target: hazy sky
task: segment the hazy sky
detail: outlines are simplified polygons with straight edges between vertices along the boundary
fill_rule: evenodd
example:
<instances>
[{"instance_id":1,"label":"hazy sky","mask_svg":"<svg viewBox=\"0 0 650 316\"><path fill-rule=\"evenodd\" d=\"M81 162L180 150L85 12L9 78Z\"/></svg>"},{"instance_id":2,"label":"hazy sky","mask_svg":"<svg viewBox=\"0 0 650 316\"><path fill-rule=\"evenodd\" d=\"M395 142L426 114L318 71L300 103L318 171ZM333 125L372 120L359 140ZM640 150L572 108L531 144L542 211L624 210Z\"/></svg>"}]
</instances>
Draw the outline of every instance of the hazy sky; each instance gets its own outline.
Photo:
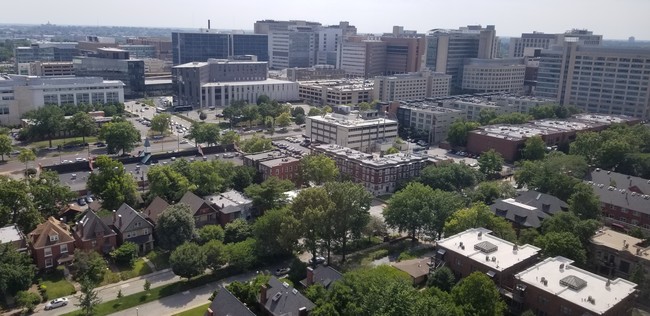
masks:
<instances>
[{"instance_id":1,"label":"hazy sky","mask_svg":"<svg viewBox=\"0 0 650 316\"><path fill-rule=\"evenodd\" d=\"M225 29L252 30L255 20L268 19L284 20L289 19L317 21L326 24L336 24L340 21L349 21L362 33L378 33L391 31L393 25L401 25L407 29L422 32L435 28L454 28L467 24L496 25L497 36L519 36L522 32L541 31L547 33L558 33L573 28L586 28L603 35L605 39L626 39L630 36L635 36L637 40L650 40L650 0L445 0L206 0L109 0L105 1L83 0L2 0L2 16L0 23L16 23L33 24L50 23L63 25L134 26L195 28L207 27L207 19L211 20L212 28Z\"/></svg>"}]
</instances>

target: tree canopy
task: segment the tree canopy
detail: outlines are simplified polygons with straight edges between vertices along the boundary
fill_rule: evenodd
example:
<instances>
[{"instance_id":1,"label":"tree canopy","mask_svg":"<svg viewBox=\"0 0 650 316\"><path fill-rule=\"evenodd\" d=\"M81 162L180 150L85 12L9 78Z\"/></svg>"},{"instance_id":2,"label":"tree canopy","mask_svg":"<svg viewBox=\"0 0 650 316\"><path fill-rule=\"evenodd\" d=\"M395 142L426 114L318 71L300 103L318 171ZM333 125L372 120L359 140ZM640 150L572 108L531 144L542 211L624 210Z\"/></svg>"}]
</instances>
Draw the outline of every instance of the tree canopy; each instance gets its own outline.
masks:
<instances>
[{"instance_id":1,"label":"tree canopy","mask_svg":"<svg viewBox=\"0 0 650 316\"><path fill-rule=\"evenodd\" d=\"M323 154L311 154L301 159L300 163L303 183L307 183L312 182L317 185L321 185L326 182L333 181L337 179L339 175L339 171L333 159Z\"/></svg>"},{"instance_id":2,"label":"tree canopy","mask_svg":"<svg viewBox=\"0 0 650 316\"><path fill-rule=\"evenodd\" d=\"M259 136L257 134L249 138L240 142L240 149L247 153L256 153L261 152L272 149L273 147L271 143L271 139Z\"/></svg>"},{"instance_id":3,"label":"tree canopy","mask_svg":"<svg viewBox=\"0 0 650 316\"><path fill-rule=\"evenodd\" d=\"M543 159L546 151L546 145L542 138L538 135L528 138L525 143L524 147L522 151L522 155L523 159L530 160L538 160Z\"/></svg>"},{"instance_id":4,"label":"tree canopy","mask_svg":"<svg viewBox=\"0 0 650 316\"><path fill-rule=\"evenodd\" d=\"M19 252L9 243L0 244L0 296L11 296L21 291L27 290L30 286L35 275L36 269L30 256L24 252Z\"/></svg>"},{"instance_id":5,"label":"tree canopy","mask_svg":"<svg viewBox=\"0 0 650 316\"><path fill-rule=\"evenodd\" d=\"M68 121L67 127L75 134L82 136L83 141L85 144L85 137L95 134L97 130L97 125L95 121L88 113L82 112L76 112Z\"/></svg>"},{"instance_id":6,"label":"tree canopy","mask_svg":"<svg viewBox=\"0 0 650 316\"><path fill-rule=\"evenodd\" d=\"M121 150L123 154L134 149L136 144L141 141L141 136L139 130L138 131L130 121L119 121L117 122L113 122L105 123L102 127L99 134L99 138L106 141L108 153L116 153Z\"/></svg>"},{"instance_id":7,"label":"tree canopy","mask_svg":"<svg viewBox=\"0 0 650 316\"><path fill-rule=\"evenodd\" d=\"M574 260L576 264L581 265L586 264L586 252L579 240L574 234L567 232L547 232L536 239L535 244L541 248L543 255L549 257L562 256Z\"/></svg>"},{"instance_id":8,"label":"tree canopy","mask_svg":"<svg viewBox=\"0 0 650 316\"><path fill-rule=\"evenodd\" d=\"M475 271L463 279L452 289L451 294L453 300L463 311L465 315L482 315L499 316L504 314L507 306L501 298L499 291L490 278L486 274L479 271Z\"/></svg>"},{"instance_id":9,"label":"tree canopy","mask_svg":"<svg viewBox=\"0 0 650 316\"><path fill-rule=\"evenodd\" d=\"M151 120L151 130L158 132L162 135L163 134L167 131L168 131L171 125L171 115L167 113L161 113L153 116Z\"/></svg>"},{"instance_id":10,"label":"tree canopy","mask_svg":"<svg viewBox=\"0 0 650 316\"><path fill-rule=\"evenodd\" d=\"M29 127L29 133L35 137L42 138L46 138L49 142L49 147L52 147L52 140L57 133L61 130L64 125L65 119L65 113L58 105L47 105L34 110L33 110L25 114L25 117L31 121L31 125Z\"/></svg>"},{"instance_id":11,"label":"tree canopy","mask_svg":"<svg viewBox=\"0 0 650 316\"><path fill-rule=\"evenodd\" d=\"M96 158L95 163L97 170L89 176L87 185L88 189L101 199L103 208L109 210L117 209L123 203L134 206L138 196L137 187L135 180L124 168L123 164L106 156L100 156Z\"/></svg>"},{"instance_id":12,"label":"tree canopy","mask_svg":"<svg viewBox=\"0 0 650 316\"><path fill-rule=\"evenodd\" d=\"M458 120L450 125L448 133L447 140L453 147L459 146L461 147L466 145L467 143L468 132L478 128L480 126L478 122L467 121L463 120Z\"/></svg>"},{"instance_id":13,"label":"tree canopy","mask_svg":"<svg viewBox=\"0 0 650 316\"><path fill-rule=\"evenodd\" d=\"M256 252L259 256L266 257L270 257L290 254L297 249L298 243L300 236L299 223L288 208L282 208L268 211L256 220L252 227L252 232L256 242Z\"/></svg>"},{"instance_id":14,"label":"tree canopy","mask_svg":"<svg viewBox=\"0 0 650 316\"><path fill-rule=\"evenodd\" d=\"M479 171L489 178L500 173L503 167L504 161L503 157L497 152L493 148L481 154L481 155L478 159Z\"/></svg>"},{"instance_id":15,"label":"tree canopy","mask_svg":"<svg viewBox=\"0 0 650 316\"><path fill-rule=\"evenodd\" d=\"M494 215L486 205L481 203L476 203L470 207L459 210L452 214L447 220L444 226L444 231L446 236L450 236L464 231L468 229L482 227L491 230L495 236L512 242L516 242L516 233L509 222L502 218Z\"/></svg>"},{"instance_id":16,"label":"tree canopy","mask_svg":"<svg viewBox=\"0 0 650 316\"><path fill-rule=\"evenodd\" d=\"M218 143L220 139L220 130L218 124L201 122L196 122L192 124L188 133L190 139L194 140L197 144L206 143L209 145L214 145Z\"/></svg>"},{"instance_id":17,"label":"tree canopy","mask_svg":"<svg viewBox=\"0 0 650 316\"><path fill-rule=\"evenodd\" d=\"M162 248L167 250L171 250L192 239L194 235L195 223L192 215L188 206L182 203L172 205L162 212L158 220L156 227L158 245Z\"/></svg>"},{"instance_id":18,"label":"tree canopy","mask_svg":"<svg viewBox=\"0 0 650 316\"><path fill-rule=\"evenodd\" d=\"M154 166L150 167L147 173L147 177L149 184L150 194L154 196L159 196L170 202L178 202L186 192L196 190L197 186L189 182L189 180L171 166L167 165L161 165L159 166Z\"/></svg>"},{"instance_id":19,"label":"tree canopy","mask_svg":"<svg viewBox=\"0 0 650 316\"><path fill-rule=\"evenodd\" d=\"M332 230L332 235L337 239L341 246L342 263L345 261L347 243L351 235L359 237L363 229L368 222L370 217L369 213L370 203L372 198L370 194L362 185L348 181L344 182L329 182L325 184L325 188L334 206L330 215L337 220L333 221Z\"/></svg>"},{"instance_id":20,"label":"tree canopy","mask_svg":"<svg viewBox=\"0 0 650 316\"><path fill-rule=\"evenodd\" d=\"M180 245L173 250L170 256L169 260L173 273L181 277L190 278L203 274L206 267L206 257L200 246L194 243L187 242Z\"/></svg>"},{"instance_id":21,"label":"tree canopy","mask_svg":"<svg viewBox=\"0 0 650 316\"><path fill-rule=\"evenodd\" d=\"M267 210L278 208L285 204L284 192L290 191L294 188L294 184L288 180L282 180L276 177L271 177L260 184L253 184L246 188L245 191L246 195L252 199L254 207L263 212Z\"/></svg>"},{"instance_id":22,"label":"tree canopy","mask_svg":"<svg viewBox=\"0 0 650 316\"><path fill-rule=\"evenodd\" d=\"M438 166L429 166L423 169L416 181L417 181L429 186L434 189L439 189L445 191L461 191L466 188L474 186L483 179L483 175L473 168L464 164L449 163Z\"/></svg>"}]
</instances>

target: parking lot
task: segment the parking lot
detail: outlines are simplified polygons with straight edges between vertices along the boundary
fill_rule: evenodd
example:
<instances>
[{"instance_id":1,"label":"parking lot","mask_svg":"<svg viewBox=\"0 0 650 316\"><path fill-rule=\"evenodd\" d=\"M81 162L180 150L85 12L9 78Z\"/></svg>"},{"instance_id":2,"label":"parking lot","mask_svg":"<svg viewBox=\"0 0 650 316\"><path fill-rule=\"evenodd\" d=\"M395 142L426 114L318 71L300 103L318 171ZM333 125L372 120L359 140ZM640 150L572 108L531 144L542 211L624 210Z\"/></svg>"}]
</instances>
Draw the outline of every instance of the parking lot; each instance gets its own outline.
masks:
<instances>
[{"instance_id":1,"label":"parking lot","mask_svg":"<svg viewBox=\"0 0 650 316\"><path fill-rule=\"evenodd\" d=\"M439 148L431 148L426 151L428 156L444 159L452 159L458 163L464 163L471 166L477 166L478 162L476 158L469 157L457 154L459 153L454 154L449 151L445 149Z\"/></svg>"},{"instance_id":2,"label":"parking lot","mask_svg":"<svg viewBox=\"0 0 650 316\"><path fill-rule=\"evenodd\" d=\"M289 136L284 139L280 140L273 141L272 144L277 147L281 151L290 154L300 155L304 156L310 153L310 149L308 147L309 143L305 142L305 138L298 136Z\"/></svg>"}]
</instances>

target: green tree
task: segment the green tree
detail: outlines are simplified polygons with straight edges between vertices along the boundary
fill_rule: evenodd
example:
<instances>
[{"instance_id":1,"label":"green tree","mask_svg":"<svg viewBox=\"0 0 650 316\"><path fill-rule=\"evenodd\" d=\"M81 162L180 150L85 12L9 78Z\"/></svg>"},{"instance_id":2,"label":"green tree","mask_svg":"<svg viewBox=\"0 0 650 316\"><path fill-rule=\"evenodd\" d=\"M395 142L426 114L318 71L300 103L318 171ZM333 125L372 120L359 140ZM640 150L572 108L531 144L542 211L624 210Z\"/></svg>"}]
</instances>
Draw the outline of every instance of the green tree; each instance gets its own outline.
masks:
<instances>
[{"instance_id":1,"label":"green tree","mask_svg":"<svg viewBox=\"0 0 650 316\"><path fill-rule=\"evenodd\" d=\"M245 190L249 186L253 183L253 180L256 174L256 170L254 168L247 166L235 166L234 169L234 173L231 179L233 189L241 192Z\"/></svg>"},{"instance_id":2,"label":"green tree","mask_svg":"<svg viewBox=\"0 0 650 316\"><path fill-rule=\"evenodd\" d=\"M206 257L200 246L194 243L186 242L175 248L171 253L169 261L173 272L178 276L190 279L191 278L203 274L206 268Z\"/></svg>"},{"instance_id":3,"label":"green tree","mask_svg":"<svg viewBox=\"0 0 650 316\"><path fill-rule=\"evenodd\" d=\"M305 184L311 182L317 185L321 185L326 182L333 181L337 179L339 175L339 171L333 159L323 154L311 154L301 159L300 163L301 165L302 180Z\"/></svg>"},{"instance_id":4,"label":"green tree","mask_svg":"<svg viewBox=\"0 0 650 316\"><path fill-rule=\"evenodd\" d=\"M321 109L315 107L311 107L307 115L308 116L318 116L322 115L322 113Z\"/></svg>"},{"instance_id":5,"label":"green tree","mask_svg":"<svg viewBox=\"0 0 650 316\"><path fill-rule=\"evenodd\" d=\"M445 266L436 270L429 275L427 282L427 286L432 287L436 287L446 292L450 292L456 283L456 279L453 273L450 268Z\"/></svg>"},{"instance_id":6,"label":"green tree","mask_svg":"<svg viewBox=\"0 0 650 316\"><path fill-rule=\"evenodd\" d=\"M84 112L76 112L69 121L68 128L76 135L81 135L84 143L85 143L85 137L95 134L97 130L97 124L93 118L88 114Z\"/></svg>"},{"instance_id":7,"label":"green tree","mask_svg":"<svg viewBox=\"0 0 650 316\"><path fill-rule=\"evenodd\" d=\"M589 247L591 238L602 225L596 220L590 219L582 220L572 212L561 212L551 217L544 219L542 223L542 232L545 234L552 232L562 233L563 232L571 233L577 237L581 243L583 248L586 249Z\"/></svg>"},{"instance_id":8,"label":"green tree","mask_svg":"<svg viewBox=\"0 0 650 316\"><path fill-rule=\"evenodd\" d=\"M99 297L98 292L94 289L95 283L89 280L81 280L81 294L77 297L78 303L74 306L80 307L83 315L87 316L91 316L95 314L95 310L100 303L101 303L101 299Z\"/></svg>"},{"instance_id":9,"label":"green tree","mask_svg":"<svg viewBox=\"0 0 650 316\"><path fill-rule=\"evenodd\" d=\"M363 229L367 224L370 217L369 213L370 203L372 198L370 194L362 185L348 181L344 182L329 182L325 184L325 188L331 200L335 205L326 216L336 219L333 223L332 229L332 233L341 245L341 262L345 262L348 241L351 236L359 238Z\"/></svg>"},{"instance_id":10,"label":"green tree","mask_svg":"<svg viewBox=\"0 0 650 316\"><path fill-rule=\"evenodd\" d=\"M288 279L294 283L295 284L299 284L299 282L307 277L307 271L308 265L304 262L302 261L298 258L294 258L289 266L290 270L288 274Z\"/></svg>"},{"instance_id":11,"label":"green tree","mask_svg":"<svg viewBox=\"0 0 650 316\"><path fill-rule=\"evenodd\" d=\"M493 149L490 149L482 154L478 159L479 171L485 175L489 177L493 176L496 174L500 173L503 167L504 161L501 155Z\"/></svg>"},{"instance_id":12,"label":"green tree","mask_svg":"<svg viewBox=\"0 0 650 316\"><path fill-rule=\"evenodd\" d=\"M650 296L650 284L648 284L648 280L645 274L645 270L643 266L639 264L635 264L631 272L630 277L630 281L631 281L637 284L637 288L636 288L638 292L639 298L647 300Z\"/></svg>"},{"instance_id":13,"label":"green tree","mask_svg":"<svg viewBox=\"0 0 650 316\"><path fill-rule=\"evenodd\" d=\"M241 219L235 219L235 220L225 225L224 234L224 243L228 244L233 243L244 241L250 237L252 237L252 227L245 220Z\"/></svg>"},{"instance_id":14,"label":"green tree","mask_svg":"<svg viewBox=\"0 0 650 316\"><path fill-rule=\"evenodd\" d=\"M538 230L534 228L528 228L520 230L519 235L519 239L518 239L520 244L534 244L535 240L540 236L540 234Z\"/></svg>"},{"instance_id":15,"label":"green tree","mask_svg":"<svg viewBox=\"0 0 650 316\"><path fill-rule=\"evenodd\" d=\"M544 256L549 257L562 256L574 260L575 264L582 265L586 263L586 252L578 238L573 234L569 232L548 232L536 239L535 244L541 248Z\"/></svg>"},{"instance_id":16,"label":"green tree","mask_svg":"<svg viewBox=\"0 0 650 316\"><path fill-rule=\"evenodd\" d=\"M249 127L252 127L252 122L258 119L260 115L257 106L252 104L250 104L245 106L242 110L242 114L245 119L249 121Z\"/></svg>"},{"instance_id":17,"label":"green tree","mask_svg":"<svg viewBox=\"0 0 650 316\"><path fill-rule=\"evenodd\" d=\"M435 189L439 189L445 191L461 191L466 188L475 186L482 180L483 176L478 171L471 167L464 164L449 163L438 166L429 166L423 169L417 181L429 186Z\"/></svg>"},{"instance_id":18,"label":"green tree","mask_svg":"<svg viewBox=\"0 0 650 316\"><path fill-rule=\"evenodd\" d=\"M34 278L36 269L30 256L23 252L19 252L9 243L0 244L0 296L6 297L11 296L21 291L26 291L30 286Z\"/></svg>"},{"instance_id":19,"label":"green tree","mask_svg":"<svg viewBox=\"0 0 650 316\"><path fill-rule=\"evenodd\" d=\"M281 127L285 127L290 125L291 123L291 117L289 113L284 112L277 117L277 124Z\"/></svg>"},{"instance_id":20,"label":"green tree","mask_svg":"<svg viewBox=\"0 0 650 316\"><path fill-rule=\"evenodd\" d=\"M232 130L228 130L230 131L227 131L222 135L220 141L223 146L237 144L240 142L240 138L239 134Z\"/></svg>"},{"instance_id":21,"label":"green tree","mask_svg":"<svg viewBox=\"0 0 650 316\"><path fill-rule=\"evenodd\" d=\"M185 243L193 238L195 225L194 219L188 206L182 203L172 205L162 212L159 218L156 226L157 240L159 246L164 249L168 250L172 250Z\"/></svg>"},{"instance_id":22,"label":"green tree","mask_svg":"<svg viewBox=\"0 0 650 316\"><path fill-rule=\"evenodd\" d=\"M151 125L150 129L156 132L159 132L161 136L162 135L167 131L169 130L171 123L171 115L167 113L163 113L159 114L155 114L151 120Z\"/></svg>"},{"instance_id":23,"label":"green tree","mask_svg":"<svg viewBox=\"0 0 650 316\"><path fill-rule=\"evenodd\" d=\"M481 227L486 228L492 231L494 235L501 238L512 242L516 241L516 233L509 222L502 218L492 214L489 207L481 203L477 203L468 208L461 209L452 214L447 220L444 226L444 231L446 236L457 234L471 228L476 228Z\"/></svg>"},{"instance_id":24,"label":"green tree","mask_svg":"<svg viewBox=\"0 0 650 316\"><path fill-rule=\"evenodd\" d=\"M302 114L300 114L296 116L295 115L294 120L295 124L300 125L305 124L306 120L306 116Z\"/></svg>"},{"instance_id":25,"label":"green tree","mask_svg":"<svg viewBox=\"0 0 650 316\"><path fill-rule=\"evenodd\" d=\"M303 116L306 114L304 108L303 108L300 106L296 106L291 109L291 116L296 117L300 115L304 115Z\"/></svg>"},{"instance_id":26,"label":"green tree","mask_svg":"<svg viewBox=\"0 0 650 316\"><path fill-rule=\"evenodd\" d=\"M145 283L143 285L143 290L146 292L150 290L151 284L149 281L150 280L145 279Z\"/></svg>"},{"instance_id":27,"label":"green tree","mask_svg":"<svg viewBox=\"0 0 650 316\"><path fill-rule=\"evenodd\" d=\"M391 147L384 153L387 155L395 154L400 152L401 151L397 148L395 147Z\"/></svg>"},{"instance_id":28,"label":"green tree","mask_svg":"<svg viewBox=\"0 0 650 316\"><path fill-rule=\"evenodd\" d=\"M150 194L154 196L159 196L170 202L178 202L187 191L193 191L197 189L197 186L189 182L189 180L170 166L164 166L153 166L148 170L147 177L149 184Z\"/></svg>"},{"instance_id":29,"label":"green tree","mask_svg":"<svg viewBox=\"0 0 650 316\"><path fill-rule=\"evenodd\" d=\"M497 116L495 109L485 108L479 112L479 115L478 120L481 125L488 125L490 121L494 120Z\"/></svg>"},{"instance_id":30,"label":"green tree","mask_svg":"<svg viewBox=\"0 0 650 316\"><path fill-rule=\"evenodd\" d=\"M101 283L108 268L106 261L96 251L85 251L77 248L74 253L74 274L76 279L82 282L85 280L90 282L93 284L97 284Z\"/></svg>"},{"instance_id":31,"label":"green tree","mask_svg":"<svg viewBox=\"0 0 650 316\"><path fill-rule=\"evenodd\" d=\"M240 149L247 153L256 153L261 152L272 149L273 147L271 143L271 139L254 135L250 138L240 142Z\"/></svg>"},{"instance_id":32,"label":"green tree","mask_svg":"<svg viewBox=\"0 0 650 316\"><path fill-rule=\"evenodd\" d=\"M138 196L136 183L134 179L124 168L123 164L106 156L99 156L95 161L95 165L98 171L92 173L88 179L87 186L90 191L103 200L102 207L109 210L117 209L121 204L125 203L129 205L135 205Z\"/></svg>"},{"instance_id":33,"label":"green tree","mask_svg":"<svg viewBox=\"0 0 650 316\"><path fill-rule=\"evenodd\" d=\"M269 104L273 101L267 95L261 94L263 95L259 95L256 101L256 104L259 105L265 104Z\"/></svg>"},{"instance_id":34,"label":"green tree","mask_svg":"<svg viewBox=\"0 0 650 316\"><path fill-rule=\"evenodd\" d=\"M533 118L537 120L541 119L552 118L556 118L556 112L555 108L559 106L558 105L550 104L546 104L544 105L540 105L529 109L529 114L533 116Z\"/></svg>"},{"instance_id":35,"label":"green tree","mask_svg":"<svg viewBox=\"0 0 650 316\"><path fill-rule=\"evenodd\" d=\"M622 161L623 161L626 155L634 151L633 147L627 140L623 139L609 139L601 143L599 148L597 152L597 156L598 164L601 168L609 169L614 167Z\"/></svg>"},{"instance_id":36,"label":"green tree","mask_svg":"<svg viewBox=\"0 0 650 316\"><path fill-rule=\"evenodd\" d=\"M201 246L201 251L204 253L206 261L206 266L214 271L222 266L229 261L226 253L226 249L223 243L217 239L213 239Z\"/></svg>"},{"instance_id":37,"label":"green tree","mask_svg":"<svg viewBox=\"0 0 650 316\"><path fill-rule=\"evenodd\" d=\"M461 147L466 145L467 141L468 133L473 130L478 128L480 126L478 122L470 122L462 120L458 120L450 125L448 133L447 140L452 146L457 147L457 146Z\"/></svg>"},{"instance_id":38,"label":"green tree","mask_svg":"<svg viewBox=\"0 0 650 316\"><path fill-rule=\"evenodd\" d=\"M201 111L199 114L199 118L201 121L205 121L207 118L207 114L205 112Z\"/></svg>"},{"instance_id":39,"label":"green tree","mask_svg":"<svg viewBox=\"0 0 650 316\"><path fill-rule=\"evenodd\" d=\"M253 204L255 208L264 213L264 211L281 207L285 202L284 193L293 189L295 184L288 180L281 180L276 177L271 177L260 184L253 184L245 189L245 194L253 200Z\"/></svg>"},{"instance_id":40,"label":"green tree","mask_svg":"<svg viewBox=\"0 0 650 316\"><path fill-rule=\"evenodd\" d=\"M206 143L209 145L214 145L219 141L220 137L220 130L218 124L201 122L196 122L191 125L189 133L189 138L194 140L198 144L202 143Z\"/></svg>"},{"instance_id":41,"label":"green tree","mask_svg":"<svg viewBox=\"0 0 650 316\"><path fill-rule=\"evenodd\" d=\"M136 129L132 123L128 121L121 121L117 122L111 122L104 124L100 130L99 138L106 141L108 153L116 153L121 150L123 154L134 149L136 144L140 142L141 138L140 132Z\"/></svg>"},{"instance_id":42,"label":"green tree","mask_svg":"<svg viewBox=\"0 0 650 316\"><path fill-rule=\"evenodd\" d=\"M522 151L522 158L529 160L538 160L543 159L545 154L546 148L546 144L540 136L536 135L536 136L531 137L526 140L525 145Z\"/></svg>"},{"instance_id":43,"label":"green tree","mask_svg":"<svg viewBox=\"0 0 650 316\"><path fill-rule=\"evenodd\" d=\"M55 171L44 170L39 174L38 178L32 178L29 182L29 190L32 197L33 204L42 216L46 217L53 216L58 216L61 206L66 204L77 196L77 194L71 191L69 186L61 184L59 176Z\"/></svg>"},{"instance_id":44,"label":"green tree","mask_svg":"<svg viewBox=\"0 0 650 316\"><path fill-rule=\"evenodd\" d=\"M12 141L10 137L8 135L4 134L0 134L0 156L2 157L2 161L4 161L4 156L10 154L12 150Z\"/></svg>"},{"instance_id":45,"label":"green tree","mask_svg":"<svg viewBox=\"0 0 650 316\"><path fill-rule=\"evenodd\" d=\"M573 155L578 155L584 157L587 163L594 164L596 161L598 150L602 141L600 135L596 132L581 132L576 135L575 141L570 144L570 153Z\"/></svg>"},{"instance_id":46,"label":"green tree","mask_svg":"<svg viewBox=\"0 0 650 316\"><path fill-rule=\"evenodd\" d=\"M459 282L451 291L451 295L455 303L462 308L466 315L472 315L499 316L504 314L506 309L506 305L501 298L499 292L491 279L484 273L476 271L471 274Z\"/></svg>"},{"instance_id":47,"label":"green tree","mask_svg":"<svg viewBox=\"0 0 650 316\"><path fill-rule=\"evenodd\" d=\"M0 226L4 226L11 223L16 223L22 231L28 232L33 230L38 224L42 222L42 218L36 210L34 206L33 199L26 181L17 181L4 176L0 176Z\"/></svg>"},{"instance_id":48,"label":"green tree","mask_svg":"<svg viewBox=\"0 0 650 316\"><path fill-rule=\"evenodd\" d=\"M256 252L259 256L266 257L280 256L290 254L297 249L300 233L299 229L300 223L292 215L289 209L285 208L266 211L263 216L259 217L252 226L252 232L254 237L257 242L256 247Z\"/></svg>"},{"instance_id":49,"label":"green tree","mask_svg":"<svg viewBox=\"0 0 650 316\"><path fill-rule=\"evenodd\" d=\"M511 198L516 195L516 191L514 187L508 182L502 181L487 181L477 184L479 185L468 194L472 202L482 202L486 204L492 204L495 200L500 199Z\"/></svg>"},{"instance_id":50,"label":"green tree","mask_svg":"<svg viewBox=\"0 0 650 316\"><path fill-rule=\"evenodd\" d=\"M22 148L24 149L21 149L19 154L18 156L18 160L23 163L25 163L25 176L27 176L28 162L30 161L34 161L36 158L36 156L32 150L26 148Z\"/></svg>"},{"instance_id":51,"label":"green tree","mask_svg":"<svg viewBox=\"0 0 650 316\"><path fill-rule=\"evenodd\" d=\"M253 267L257 262L257 258L255 255L255 250L256 240L252 238L245 239L247 240L226 244L226 253L229 260L229 264L240 269L245 270Z\"/></svg>"},{"instance_id":52,"label":"green tree","mask_svg":"<svg viewBox=\"0 0 650 316\"><path fill-rule=\"evenodd\" d=\"M574 192L568 200L569 210L582 219L592 219L599 220L602 214L600 206L600 200L593 191L592 187L584 183L579 183L574 187Z\"/></svg>"},{"instance_id":53,"label":"green tree","mask_svg":"<svg viewBox=\"0 0 650 316\"><path fill-rule=\"evenodd\" d=\"M213 240L215 240L223 242L224 238L224 229L219 225L206 225L197 230L197 242L201 245L205 244Z\"/></svg>"},{"instance_id":54,"label":"green tree","mask_svg":"<svg viewBox=\"0 0 650 316\"><path fill-rule=\"evenodd\" d=\"M59 106L53 105L48 105L26 113L25 117L31 121L31 124L28 131L33 135L40 138L46 138L49 142L49 147L52 147L52 140L57 133L62 130L65 120L63 111Z\"/></svg>"},{"instance_id":55,"label":"green tree","mask_svg":"<svg viewBox=\"0 0 650 316\"><path fill-rule=\"evenodd\" d=\"M15 299L18 306L26 308L29 314L33 313L35 308L41 301L41 297L37 293L26 291L19 291L16 296Z\"/></svg>"},{"instance_id":56,"label":"green tree","mask_svg":"<svg viewBox=\"0 0 650 316\"><path fill-rule=\"evenodd\" d=\"M574 190L576 184L580 182L586 174L588 167L583 157L574 155L566 155L560 152L550 152L543 160L537 161L524 161L517 164L517 170L515 173L515 178L519 186L527 185L528 189L533 189L540 192L550 194L557 197L562 200L566 201L570 197Z\"/></svg>"},{"instance_id":57,"label":"green tree","mask_svg":"<svg viewBox=\"0 0 650 316\"><path fill-rule=\"evenodd\" d=\"M293 215L301 225L300 232L304 239L305 248L312 254L312 258L317 257L317 251L321 240L328 252L328 260L329 262L332 243L334 238L332 232L332 224L333 218L329 215L335 206L324 187L314 187L301 190L294 199L290 207Z\"/></svg>"},{"instance_id":58,"label":"green tree","mask_svg":"<svg viewBox=\"0 0 650 316\"><path fill-rule=\"evenodd\" d=\"M127 266L132 267L135 262L137 258L138 252L138 246L132 242L128 241L123 243L120 247L114 250L110 253L110 257L117 263L123 266Z\"/></svg>"}]
</instances>

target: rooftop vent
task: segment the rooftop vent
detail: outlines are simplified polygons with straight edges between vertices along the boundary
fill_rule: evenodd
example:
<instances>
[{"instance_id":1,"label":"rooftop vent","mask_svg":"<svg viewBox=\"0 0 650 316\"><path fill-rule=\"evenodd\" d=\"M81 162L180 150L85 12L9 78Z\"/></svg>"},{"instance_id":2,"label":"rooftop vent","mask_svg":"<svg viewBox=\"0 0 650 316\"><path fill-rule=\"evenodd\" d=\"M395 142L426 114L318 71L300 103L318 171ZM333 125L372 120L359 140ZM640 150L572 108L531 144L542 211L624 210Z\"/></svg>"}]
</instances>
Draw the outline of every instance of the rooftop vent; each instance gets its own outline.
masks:
<instances>
[{"instance_id":1,"label":"rooftop vent","mask_svg":"<svg viewBox=\"0 0 650 316\"><path fill-rule=\"evenodd\" d=\"M479 250L484 253L491 253L497 250L498 250L498 246L497 246L493 244L488 241L484 241L474 245L474 249L477 250Z\"/></svg>"},{"instance_id":2,"label":"rooftop vent","mask_svg":"<svg viewBox=\"0 0 650 316\"><path fill-rule=\"evenodd\" d=\"M279 292L275 294L272 299L273 302L277 302L280 298L282 296L282 292Z\"/></svg>"},{"instance_id":3,"label":"rooftop vent","mask_svg":"<svg viewBox=\"0 0 650 316\"><path fill-rule=\"evenodd\" d=\"M587 286L587 282L584 280L574 275L570 275L566 277L565 277L560 280L560 285L569 287L570 288L576 291L578 291L582 289Z\"/></svg>"}]
</instances>

